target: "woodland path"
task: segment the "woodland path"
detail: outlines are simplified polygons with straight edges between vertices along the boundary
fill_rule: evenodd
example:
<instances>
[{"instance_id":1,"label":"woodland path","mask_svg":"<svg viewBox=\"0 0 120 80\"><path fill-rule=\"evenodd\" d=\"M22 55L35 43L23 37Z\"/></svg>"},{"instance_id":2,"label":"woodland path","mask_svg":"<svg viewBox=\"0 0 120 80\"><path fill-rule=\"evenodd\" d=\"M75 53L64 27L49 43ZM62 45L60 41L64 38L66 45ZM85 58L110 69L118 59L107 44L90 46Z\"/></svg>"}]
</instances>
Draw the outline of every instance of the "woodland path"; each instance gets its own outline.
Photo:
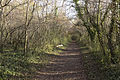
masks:
<instances>
[{"instance_id":1,"label":"woodland path","mask_svg":"<svg viewBox=\"0 0 120 80\"><path fill-rule=\"evenodd\" d=\"M82 54L81 54L79 46L75 43L71 43L69 44L67 49L66 49L62 51L64 52L59 55L54 57L54 59L50 62L51 63L45 66L47 67L45 67L39 71L37 73L35 76L33 76L31 80L33 80L34 77L34 80L87 80L87 76L86 76L83 62L82 58Z\"/></svg>"}]
</instances>

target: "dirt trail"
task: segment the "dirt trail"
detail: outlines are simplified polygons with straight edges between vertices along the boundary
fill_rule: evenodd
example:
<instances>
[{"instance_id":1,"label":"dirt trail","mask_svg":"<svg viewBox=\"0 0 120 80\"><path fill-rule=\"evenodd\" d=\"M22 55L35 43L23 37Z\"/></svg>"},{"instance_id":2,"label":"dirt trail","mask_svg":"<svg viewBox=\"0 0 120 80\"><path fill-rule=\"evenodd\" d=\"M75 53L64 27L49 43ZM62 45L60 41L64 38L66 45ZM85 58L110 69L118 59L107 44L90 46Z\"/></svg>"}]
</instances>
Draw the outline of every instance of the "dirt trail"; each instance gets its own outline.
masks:
<instances>
[{"instance_id":1,"label":"dirt trail","mask_svg":"<svg viewBox=\"0 0 120 80\"><path fill-rule=\"evenodd\" d=\"M85 70L83 66L82 54L80 52L80 48L78 48L78 46L74 43L70 43L67 49L62 53L58 56L55 56L53 60L48 65L42 69L39 70L36 75L32 77L32 80L33 80L34 77L34 80L87 80L86 77L85 71L83 70Z\"/></svg>"}]
</instances>

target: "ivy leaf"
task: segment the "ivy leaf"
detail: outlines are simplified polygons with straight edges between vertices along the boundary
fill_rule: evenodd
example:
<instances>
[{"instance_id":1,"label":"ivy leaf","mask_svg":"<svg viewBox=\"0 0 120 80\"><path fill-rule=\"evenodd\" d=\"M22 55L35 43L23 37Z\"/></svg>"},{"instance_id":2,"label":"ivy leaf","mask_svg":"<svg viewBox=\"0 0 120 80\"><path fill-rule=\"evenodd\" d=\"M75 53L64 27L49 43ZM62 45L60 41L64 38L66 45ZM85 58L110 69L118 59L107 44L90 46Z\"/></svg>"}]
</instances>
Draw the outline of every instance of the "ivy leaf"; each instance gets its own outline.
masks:
<instances>
[{"instance_id":1,"label":"ivy leaf","mask_svg":"<svg viewBox=\"0 0 120 80\"><path fill-rule=\"evenodd\" d=\"M76 3L80 0L72 0Z\"/></svg>"}]
</instances>

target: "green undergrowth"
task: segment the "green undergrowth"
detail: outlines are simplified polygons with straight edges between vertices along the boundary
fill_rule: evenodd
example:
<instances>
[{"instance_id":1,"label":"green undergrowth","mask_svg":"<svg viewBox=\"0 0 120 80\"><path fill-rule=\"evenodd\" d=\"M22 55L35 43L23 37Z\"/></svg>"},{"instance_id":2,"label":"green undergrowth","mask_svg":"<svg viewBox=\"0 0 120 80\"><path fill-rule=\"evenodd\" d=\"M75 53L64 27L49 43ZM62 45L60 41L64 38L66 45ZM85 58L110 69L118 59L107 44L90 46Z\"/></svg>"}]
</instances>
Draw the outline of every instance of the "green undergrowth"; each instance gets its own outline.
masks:
<instances>
[{"instance_id":1,"label":"green undergrowth","mask_svg":"<svg viewBox=\"0 0 120 80\"><path fill-rule=\"evenodd\" d=\"M96 53L94 55L97 59L95 60L100 63L102 66L101 67L102 72L104 72L104 75L105 75L106 79L103 80L120 80L120 64L119 63L116 63L116 64L112 64L108 62L109 60L108 60L109 58L107 57L103 57L102 54L99 53L97 53L97 56ZM103 58L104 58L104 61L103 61ZM101 56L101 57L100 57Z\"/></svg>"},{"instance_id":2,"label":"green undergrowth","mask_svg":"<svg viewBox=\"0 0 120 80\"><path fill-rule=\"evenodd\" d=\"M97 46L99 45L94 45L91 47L96 46L93 48L91 48L89 44L85 44L87 43L83 41L82 41L78 42L78 43L81 49L81 53L85 56L83 58L84 62L84 66L86 70L86 75L87 73L88 79L86 80L120 80L120 62L119 62L115 64L112 64L108 61L110 61L108 56L106 55L105 57L100 50L101 49ZM116 55L119 56L119 53ZM86 50L88 51L85 51Z\"/></svg>"},{"instance_id":3,"label":"green undergrowth","mask_svg":"<svg viewBox=\"0 0 120 80\"><path fill-rule=\"evenodd\" d=\"M88 78L90 78L87 80L120 80L120 64L107 64L107 61L106 63L102 61L104 60L102 58L103 56L100 51L94 51L96 52L91 52L85 54L87 55L84 56L86 71L87 69L86 73L88 74Z\"/></svg>"},{"instance_id":4,"label":"green undergrowth","mask_svg":"<svg viewBox=\"0 0 120 80\"><path fill-rule=\"evenodd\" d=\"M18 52L14 53L16 52L11 53L13 52L9 53L4 53L0 55L0 80L4 80L8 79L12 76L24 76L24 72L26 74L32 73L30 72L35 72L37 69L36 65L39 65L37 66L41 67L48 63L50 58L48 55L49 54L43 53L30 54L25 56L23 53Z\"/></svg>"}]
</instances>

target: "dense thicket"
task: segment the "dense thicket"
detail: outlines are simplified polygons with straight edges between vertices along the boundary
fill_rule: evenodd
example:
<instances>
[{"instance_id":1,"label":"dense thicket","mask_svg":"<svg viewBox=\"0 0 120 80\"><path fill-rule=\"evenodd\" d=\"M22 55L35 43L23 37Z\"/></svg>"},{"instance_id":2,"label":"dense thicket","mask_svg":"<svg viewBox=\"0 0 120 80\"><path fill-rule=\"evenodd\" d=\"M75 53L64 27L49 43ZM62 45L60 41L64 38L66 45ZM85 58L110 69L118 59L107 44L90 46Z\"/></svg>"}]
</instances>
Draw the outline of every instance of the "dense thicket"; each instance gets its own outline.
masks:
<instances>
[{"instance_id":1,"label":"dense thicket","mask_svg":"<svg viewBox=\"0 0 120 80\"><path fill-rule=\"evenodd\" d=\"M28 69L29 63L36 63L36 61L33 61L37 58L41 58L39 60L45 59L48 57L44 57L44 55L40 57L43 53L49 53L55 50L54 48L59 44L65 44L67 41L67 30L70 24L67 19L64 12L61 12L57 10L60 9L56 7L56 1L40 0L42 1L36 0L0 0L0 79L5 78L6 75L15 75L19 74L20 76L20 72L22 69L24 73L25 72L24 69ZM40 61L37 62L40 63ZM45 61L41 62L43 63Z\"/></svg>"},{"instance_id":2,"label":"dense thicket","mask_svg":"<svg viewBox=\"0 0 120 80\"><path fill-rule=\"evenodd\" d=\"M60 13L62 14L58 16L54 14L58 13L54 5L53 7L53 11L46 11L50 9L47 7L51 5L54 3L44 1L40 1L28 0L29 1L24 0L20 1L14 0L2 0L0 6L0 42L0 52L4 52L5 49L10 49L8 48L14 49L14 51L21 48L22 49L24 49L24 53L28 52L27 51L27 49L35 49L39 47L42 47L39 49L41 49L45 48L46 44L50 44L55 43L54 40L56 38L60 38L62 34L63 35L62 38L66 33L65 29L66 25L64 24L69 24L66 17L65 18L64 13ZM43 2L45 4L39 4Z\"/></svg>"},{"instance_id":3,"label":"dense thicket","mask_svg":"<svg viewBox=\"0 0 120 80\"><path fill-rule=\"evenodd\" d=\"M120 20L120 9L119 0L111 0L113 1L105 0L106 1L100 0L84 0L86 1L82 0L81 1L77 0L73 0L75 4L75 8L77 12L79 19L79 26L81 26L81 25L85 27L87 32L88 33L91 45L93 47L97 49L100 45L100 50L101 50L105 58L104 59L108 58L107 59L108 61L106 62L115 63L120 62L117 60L119 60L118 56L120 49L120 24L119 26ZM80 4L83 3L85 4Z\"/></svg>"}]
</instances>

